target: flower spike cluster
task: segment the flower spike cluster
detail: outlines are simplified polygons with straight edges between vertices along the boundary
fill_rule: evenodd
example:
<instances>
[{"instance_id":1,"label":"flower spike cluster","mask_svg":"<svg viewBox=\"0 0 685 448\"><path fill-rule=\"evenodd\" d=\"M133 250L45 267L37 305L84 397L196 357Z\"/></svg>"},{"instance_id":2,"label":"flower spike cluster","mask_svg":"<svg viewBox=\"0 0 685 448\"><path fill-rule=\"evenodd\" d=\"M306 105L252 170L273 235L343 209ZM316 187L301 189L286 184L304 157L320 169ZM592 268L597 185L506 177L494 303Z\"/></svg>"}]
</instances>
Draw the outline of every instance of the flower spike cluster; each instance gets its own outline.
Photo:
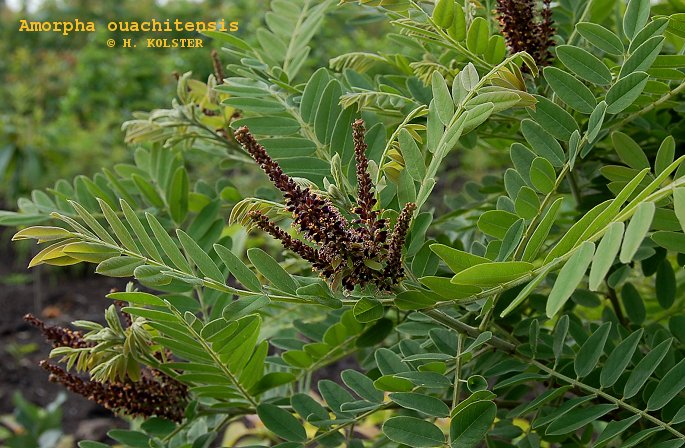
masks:
<instances>
[{"instance_id":1,"label":"flower spike cluster","mask_svg":"<svg viewBox=\"0 0 685 448\"><path fill-rule=\"evenodd\" d=\"M368 172L369 161L366 155L365 130L363 120L357 120L352 124L358 188L356 206L350 211L358 217L348 220L329 200L310 190L297 185L268 154L263 146L256 141L247 127L243 126L235 132L235 138L260 166L276 187L283 192L287 210L293 214L293 223L310 244L294 238L273 223L263 214L257 211L251 212L250 217L259 228L282 242L283 246L299 255L334 286L341 285L348 291L371 284L382 290L388 290L405 276L401 261L402 251L415 206L412 202L405 205L390 235L386 220L380 217L381 212L375 208L377 201L374 194L374 185Z\"/></svg>"},{"instance_id":2,"label":"flower spike cluster","mask_svg":"<svg viewBox=\"0 0 685 448\"><path fill-rule=\"evenodd\" d=\"M552 56L550 49L555 43L553 39L555 31L552 18L551 0L543 0L541 10L537 13L537 0L497 0L497 12L502 31L508 45L513 52L527 51L539 65L547 65Z\"/></svg>"},{"instance_id":3,"label":"flower spike cluster","mask_svg":"<svg viewBox=\"0 0 685 448\"><path fill-rule=\"evenodd\" d=\"M136 417L148 417L157 416L178 422L182 421L189 396L187 387L183 384L155 369L146 367L142 370L143 376L137 381L130 380L104 381L87 380L71 373L59 366L42 359L40 366L50 373L49 380L62 385L70 391L78 394L114 412ZM36 328L40 329L47 341L51 342L54 348L67 347L76 349L91 348L96 345L92 342L85 340L82 332L59 326L49 326L31 314L27 314L23 319Z\"/></svg>"}]
</instances>

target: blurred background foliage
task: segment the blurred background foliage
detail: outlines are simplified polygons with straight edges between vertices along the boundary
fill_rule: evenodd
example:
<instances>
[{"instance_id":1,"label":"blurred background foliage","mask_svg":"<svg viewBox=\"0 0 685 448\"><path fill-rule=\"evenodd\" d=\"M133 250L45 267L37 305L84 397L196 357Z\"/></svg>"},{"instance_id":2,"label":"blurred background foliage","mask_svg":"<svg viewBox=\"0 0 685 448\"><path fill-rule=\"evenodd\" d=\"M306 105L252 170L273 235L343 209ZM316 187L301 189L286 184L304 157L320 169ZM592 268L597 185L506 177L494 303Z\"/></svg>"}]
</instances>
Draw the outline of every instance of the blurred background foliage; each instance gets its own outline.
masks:
<instances>
[{"instance_id":1,"label":"blurred background foliage","mask_svg":"<svg viewBox=\"0 0 685 448\"><path fill-rule=\"evenodd\" d=\"M261 26L262 12L268 9L267 0L187 1L126 0L114 2L95 2L83 0L46 0L36 7L35 2L19 1L13 3L0 0L0 159L0 200L5 208L13 208L16 198L32 190L52 186L57 179L91 174L103 167L132 159L131 152L125 146L120 124L129 119L134 111L168 107L175 94L176 84L173 74L192 71L195 79L205 80L212 71L210 49L222 47L205 36L203 49L173 48L109 48L104 44L107 38L118 37L106 29L107 20L178 19L184 21L239 20L240 28L236 35L249 42L255 40L254 30ZM369 12L360 8L346 7L340 9L316 39L322 42L335 42L337 53L375 47L383 35L386 22L362 15ZM62 21L75 19L96 22L96 32L73 32L67 36L54 32L19 32L19 19L42 21ZM328 66L328 45L314 45L308 66ZM191 33L157 36L141 33L122 37L200 37Z\"/></svg>"}]
</instances>

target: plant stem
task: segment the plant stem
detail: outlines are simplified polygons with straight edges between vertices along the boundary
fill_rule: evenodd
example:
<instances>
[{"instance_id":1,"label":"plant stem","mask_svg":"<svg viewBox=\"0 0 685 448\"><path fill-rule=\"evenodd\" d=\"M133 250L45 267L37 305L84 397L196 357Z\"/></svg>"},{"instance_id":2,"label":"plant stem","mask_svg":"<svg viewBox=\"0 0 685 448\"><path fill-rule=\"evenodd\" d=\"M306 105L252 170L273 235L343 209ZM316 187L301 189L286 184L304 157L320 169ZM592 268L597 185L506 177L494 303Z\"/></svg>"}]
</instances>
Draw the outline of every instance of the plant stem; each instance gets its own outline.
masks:
<instances>
[{"instance_id":1,"label":"plant stem","mask_svg":"<svg viewBox=\"0 0 685 448\"><path fill-rule=\"evenodd\" d=\"M580 17L575 23L582 22L586 21L586 20L589 15L593 0L588 0L583 12ZM569 36L567 43L569 45L573 45L574 41L578 34L576 26L574 27L572 32Z\"/></svg>"}]
</instances>

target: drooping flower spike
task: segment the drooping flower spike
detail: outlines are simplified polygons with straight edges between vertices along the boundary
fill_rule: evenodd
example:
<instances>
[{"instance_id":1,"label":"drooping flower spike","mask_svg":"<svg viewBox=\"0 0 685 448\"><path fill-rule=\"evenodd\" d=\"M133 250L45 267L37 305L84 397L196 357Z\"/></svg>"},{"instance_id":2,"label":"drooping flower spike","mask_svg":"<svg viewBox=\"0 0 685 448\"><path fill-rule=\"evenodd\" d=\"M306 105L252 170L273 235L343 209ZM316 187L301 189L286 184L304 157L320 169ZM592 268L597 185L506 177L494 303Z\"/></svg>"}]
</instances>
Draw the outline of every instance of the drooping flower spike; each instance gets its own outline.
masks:
<instances>
[{"instance_id":1,"label":"drooping flower spike","mask_svg":"<svg viewBox=\"0 0 685 448\"><path fill-rule=\"evenodd\" d=\"M156 416L179 422L183 420L185 408L188 400L188 391L186 386L166 376L158 374L159 378L149 377L144 377L135 382L130 381L102 382L83 379L71 373L56 365L43 360L39 365L50 373L49 380L62 385L70 391L78 394L114 412L134 417L148 417Z\"/></svg>"},{"instance_id":2,"label":"drooping flower spike","mask_svg":"<svg viewBox=\"0 0 685 448\"><path fill-rule=\"evenodd\" d=\"M347 290L372 284L382 290L387 290L399 282L404 275L401 260L401 255L415 205L411 203L406 203L389 238L386 219L380 218L381 211L375 208L377 202L374 192L375 187L368 172L368 159L366 155L365 130L363 120L357 120L352 124L358 188L356 206L350 212L359 217L349 222L328 199L306 188L302 188L294 182L268 154L263 146L256 141L247 127L241 127L235 133L235 138L262 168L276 188L283 192L287 210L293 214L293 223L309 243L296 239L273 223L260 212L251 212L250 217L258 227L280 241L288 249L298 254L335 287L340 284Z\"/></svg>"}]
</instances>

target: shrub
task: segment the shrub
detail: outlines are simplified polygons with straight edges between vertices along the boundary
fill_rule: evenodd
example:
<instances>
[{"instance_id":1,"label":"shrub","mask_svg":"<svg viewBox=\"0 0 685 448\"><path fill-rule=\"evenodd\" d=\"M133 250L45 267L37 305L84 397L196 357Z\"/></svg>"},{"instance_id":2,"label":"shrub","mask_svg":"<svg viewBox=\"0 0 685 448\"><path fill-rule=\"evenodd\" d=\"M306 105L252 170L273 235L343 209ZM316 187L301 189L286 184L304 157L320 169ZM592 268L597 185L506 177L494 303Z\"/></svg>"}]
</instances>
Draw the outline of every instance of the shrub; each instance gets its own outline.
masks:
<instances>
[{"instance_id":1,"label":"shrub","mask_svg":"<svg viewBox=\"0 0 685 448\"><path fill-rule=\"evenodd\" d=\"M111 293L106 325L77 321L73 330L40 326L56 347L44 365L54 379L120 413L144 418L134 431L111 430L111 438L130 446L207 447L228 425L257 414L267 431L255 430L244 443L284 447L405 445L415 447L538 446L682 446L685 439L683 276L685 245L685 183L681 142L685 17L660 4L652 15L649 0L557 2L481 2L386 0L363 1L369 20L384 15L395 28L382 52L341 54L311 74L301 71L313 38L335 1L274 1L254 45L231 35L211 34L226 43L231 62L205 84L182 75L173 107L140 115L124 125L128 142L135 145L135 163L106 168L93 178L80 177L20 201L20 212L3 212L0 223L23 227L14 237L46 243L30 265L96 263L99 275L134 278L125 291ZM487 175L477 176L456 167L478 154L486 156ZM357 367L330 374L337 360L354 357Z\"/></svg>"}]
</instances>

